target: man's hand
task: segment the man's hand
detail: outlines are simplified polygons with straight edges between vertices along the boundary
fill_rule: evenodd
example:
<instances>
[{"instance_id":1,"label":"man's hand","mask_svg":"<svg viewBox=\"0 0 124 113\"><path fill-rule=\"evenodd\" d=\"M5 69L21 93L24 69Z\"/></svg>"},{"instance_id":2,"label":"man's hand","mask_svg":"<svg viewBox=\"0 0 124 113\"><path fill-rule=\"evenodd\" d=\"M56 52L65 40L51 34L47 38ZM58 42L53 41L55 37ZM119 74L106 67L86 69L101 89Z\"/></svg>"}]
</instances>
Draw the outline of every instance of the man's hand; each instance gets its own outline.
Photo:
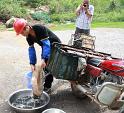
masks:
<instances>
[{"instance_id":1,"label":"man's hand","mask_svg":"<svg viewBox=\"0 0 124 113\"><path fill-rule=\"evenodd\" d=\"M80 4L80 10L84 9L83 8L83 4Z\"/></svg>"},{"instance_id":2,"label":"man's hand","mask_svg":"<svg viewBox=\"0 0 124 113\"><path fill-rule=\"evenodd\" d=\"M86 4L82 4L83 9L86 11L88 10L88 5Z\"/></svg>"},{"instance_id":3,"label":"man's hand","mask_svg":"<svg viewBox=\"0 0 124 113\"><path fill-rule=\"evenodd\" d=\"M41 67L44 68L46 67L46 64L44 59L42 59L41 62Z\"/></svg>"},{"instance_id":4,"label":"man's hand","mask_svg":"<svg viewBox=\"0 0 124 113\"><path fill-rule=\"evenodd\" d=\"M31 66L31 71L34 72L35 70L35 65L31 65L33 64L29 65Z\"/></svg>"},{"instance_id":5,"label":"man's hand","mask_svg":"<svg viewBox=\"0 0 124 113\"><path fill-rule=\"evenodd\" d=\"M90 13L88 4L83 4L83 10L84 10L86 15L90 18L92 17L92 14Z\"/></svg>"}]
</instances>

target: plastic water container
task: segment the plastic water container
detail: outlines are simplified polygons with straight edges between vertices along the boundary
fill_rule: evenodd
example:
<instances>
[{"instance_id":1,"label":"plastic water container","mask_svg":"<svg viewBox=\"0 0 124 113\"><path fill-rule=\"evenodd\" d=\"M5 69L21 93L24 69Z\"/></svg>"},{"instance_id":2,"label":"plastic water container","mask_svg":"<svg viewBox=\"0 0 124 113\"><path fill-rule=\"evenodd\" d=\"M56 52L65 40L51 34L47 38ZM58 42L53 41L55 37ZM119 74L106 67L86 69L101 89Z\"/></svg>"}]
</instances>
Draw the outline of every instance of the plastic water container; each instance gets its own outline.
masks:
<instances>
[{"instance_id":1,"label":"plastic water container","mask_svg":"<svg viewBox=\"0 0 124 113\"><path fill-rule=\"evenodd\" d=\"M110 106L111 106L112 103L116 101L116 99L120 96L122 89L122 88L118 86L118 85L114 83L106 82L106 84L105 82L96 94L96 97L97 101L105 105Z\"/></svg>"},{"instance_id":2,"label":"plastic water container","mask_svg":"<svg viewBox=\"0 0 124 113\"><path fill-rule=\"evenodd\" d=\"M32 72L30 71L26 73L25 72L25 77L26 85L28 89L32 89Z\"/></svg>"}]
</instances>

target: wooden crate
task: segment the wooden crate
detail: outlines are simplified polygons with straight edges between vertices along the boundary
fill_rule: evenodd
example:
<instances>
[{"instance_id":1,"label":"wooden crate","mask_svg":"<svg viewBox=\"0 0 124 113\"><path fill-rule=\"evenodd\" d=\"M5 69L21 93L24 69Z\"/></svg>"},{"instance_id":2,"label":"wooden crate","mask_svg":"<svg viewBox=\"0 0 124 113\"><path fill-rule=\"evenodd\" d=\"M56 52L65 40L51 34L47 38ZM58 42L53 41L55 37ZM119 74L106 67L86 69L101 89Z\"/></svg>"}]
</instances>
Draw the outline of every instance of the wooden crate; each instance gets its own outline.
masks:
<instances>
[{"instance_id":1,"label":"wooden crate","mask_svg":"<svg viewBox=\"0 0 124 113\"><path fill-rule=\"evenodd\" d=\"M82 47L88 48L91 49L95 49L95 41L96 37L95 36L87 35L89 36L82 34L80 35L80 39L82 42Z\"/></svg>"}]
</instances>

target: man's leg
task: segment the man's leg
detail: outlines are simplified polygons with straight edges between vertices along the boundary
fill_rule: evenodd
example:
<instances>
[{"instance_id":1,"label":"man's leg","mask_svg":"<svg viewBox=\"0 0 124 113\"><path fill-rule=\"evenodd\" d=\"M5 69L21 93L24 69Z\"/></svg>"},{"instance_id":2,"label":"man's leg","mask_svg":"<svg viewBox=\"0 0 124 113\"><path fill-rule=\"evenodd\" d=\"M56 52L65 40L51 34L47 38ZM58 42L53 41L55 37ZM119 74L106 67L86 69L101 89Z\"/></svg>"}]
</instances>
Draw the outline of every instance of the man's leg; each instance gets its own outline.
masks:
<instances>
[{"instance_id":1,"label":"man's leg","mask_svg":"<svg viewBox=\"0 0 124 113\"><path fill-rule=\"evenodd\" d=\"M77 27L76 26L75 34L77 34L81 33L81 29L80 29Z\"/></svg>"},{"instance_id":2,"label":"man's leg","mask_svg":"<svg viewBox=\"0 0 124 113\"><path fill-rule=\"evenodd\" d=\"M52 74L48 74L45 79L44 89L45 88L51 88L53 80L53 75Z\"/></svg>"},{"instance_id":3,"label":"man's leg","mask_svg":"<svg viewBox=\"0 0 124 113\"><path fill-rule=\"evenodd\" d=\"M77 27L76 26L75 34L79 34L82 33L88 35L90 35L90 29L81 29Z\"/></svg>"},{"instance_id":4,"label":"man's leg","mask_svg":"<svg viewBox=\"0 0 124 113\"><path fill-rule=\"evenodd\" d=\"M52 85L53 79L53 75L49 73L48 69L46 68L44 68L45 76L44 91L49 92L50 89ZM48 62L46 61L45 61L46 63Z\"/></svg>"},{"instance_id":5,"label":"man's leg","mask_svg":"<svg viewBox=\"0 0 124 113\"><path fill-rule=\"evenodd\" d=\"M85 35L90 35L90 29L82 29L82 33L87 34Z\"/></svg>"}]
</instances>

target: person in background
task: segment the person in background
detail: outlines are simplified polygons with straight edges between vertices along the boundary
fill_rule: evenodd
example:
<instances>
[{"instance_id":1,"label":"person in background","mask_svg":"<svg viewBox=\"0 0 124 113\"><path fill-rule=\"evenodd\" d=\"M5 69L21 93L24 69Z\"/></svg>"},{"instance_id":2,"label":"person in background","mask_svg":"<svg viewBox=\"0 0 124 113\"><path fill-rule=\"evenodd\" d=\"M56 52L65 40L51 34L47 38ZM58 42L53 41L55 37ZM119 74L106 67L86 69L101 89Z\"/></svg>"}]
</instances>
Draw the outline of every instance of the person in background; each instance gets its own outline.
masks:
<instances>
[{"instance_id":1,"label":"person in background","mask_svg":"<svg viewBox=\"0 0 124 113\"><path fill-rule=\"evenodd\" d=\"M28 50L29 54L29 57L31 69L32 73L35 69L35 65L37 61L36 53L34 45L34 43L36 43L40 46L41 46L42 51L41 56L41 63L40 63L42 68L45 68L47 64L47 62L50 56L51 49L53 42L56 42L61 43L60 39L50 30L46 27L42 25L38 24L31 26L29 25L25 19L18 19L14 22L13 26L15 31L17 35L21 34L22 36L26 37L26 40L29 46ZM46 77L44 86L44 90L47 91L50 89L53 81L53 76L50 74L49 73ZM47 71L46 69L45 71Z\"/></svg>"},{"instance_id":2,"label":"person in background","mask_svg":"<svg viewBox=\"0 0 124 113\"><path fill-rule=\"evenodd\" d=\"M90 26L92 19L94 11L94 6L89 4L89 0L83 0L82 3L83 4L80 4L76 10L77 19L76 20L76 27L75 34L82 33L86 34L87 35L91 34L90 33Z\"/></svg>"}]
</instances>

